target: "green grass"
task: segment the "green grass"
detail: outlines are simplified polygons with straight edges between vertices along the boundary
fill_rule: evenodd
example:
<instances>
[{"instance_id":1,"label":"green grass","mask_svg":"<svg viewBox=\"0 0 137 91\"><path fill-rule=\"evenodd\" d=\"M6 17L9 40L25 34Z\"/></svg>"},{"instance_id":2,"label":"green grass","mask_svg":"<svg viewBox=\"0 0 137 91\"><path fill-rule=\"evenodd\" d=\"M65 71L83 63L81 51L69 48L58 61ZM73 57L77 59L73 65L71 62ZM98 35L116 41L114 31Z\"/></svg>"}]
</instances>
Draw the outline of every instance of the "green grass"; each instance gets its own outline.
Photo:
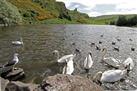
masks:
<instances>
[{"instance_id":1,"label":"green grass","mask_svg":"<svg viewBox=\"0 0 137 91\"><path fill-rule=\"evenodd\" d=\"M79 22L74 21L70 21L66 19L63 19L55 18L53 19L48 19L41 22L41 23L48 24L77 24Z\"/></svg>"},{"instance_id":2,"label":"green grass","mask_svg":"<svg viewBox=\"0 0 137 91\"><path fill-rule=\"evenodd\" d=\"M105 16L92 17L88 20L88 23L91 24L104 25L108 24L112 21L116 21L120 15L103 15ZM133 14L129 15L123 15L126 16L128 18L132 17L136 14Z\"/></svg>"}]
</instances>

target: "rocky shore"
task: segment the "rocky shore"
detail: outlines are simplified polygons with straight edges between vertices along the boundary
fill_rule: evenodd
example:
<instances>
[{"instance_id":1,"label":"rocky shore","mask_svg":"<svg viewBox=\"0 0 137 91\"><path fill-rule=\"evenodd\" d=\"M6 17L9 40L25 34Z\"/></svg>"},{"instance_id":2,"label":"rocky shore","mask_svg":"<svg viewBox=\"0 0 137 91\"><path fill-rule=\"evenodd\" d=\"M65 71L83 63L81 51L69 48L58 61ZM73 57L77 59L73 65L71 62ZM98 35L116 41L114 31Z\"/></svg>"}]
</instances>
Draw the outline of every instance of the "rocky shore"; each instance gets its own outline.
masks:
<instances>
[{"instance_id":1,"label":"rocky shore","mask_svg":"<svg viewBox=\"0 0 137 91\"><path fill-rule=\"evenodd\" d=\"M0 81L1 83L0 85L1 91L103 91L103 89L101 87L94 83L90 80L87 78L86 78L79 76L67 75L59 74L52 76L46 77L42 82L38 84L32 83L24 83L18 80L25 78L23 77L25 77L25 73L24 73L23 69L19 68L14 68L14 70L9 68L10 69L6 68L8 69L6 70L1 67L0 69L1 73Z\"/></svg>"}]
</instances>

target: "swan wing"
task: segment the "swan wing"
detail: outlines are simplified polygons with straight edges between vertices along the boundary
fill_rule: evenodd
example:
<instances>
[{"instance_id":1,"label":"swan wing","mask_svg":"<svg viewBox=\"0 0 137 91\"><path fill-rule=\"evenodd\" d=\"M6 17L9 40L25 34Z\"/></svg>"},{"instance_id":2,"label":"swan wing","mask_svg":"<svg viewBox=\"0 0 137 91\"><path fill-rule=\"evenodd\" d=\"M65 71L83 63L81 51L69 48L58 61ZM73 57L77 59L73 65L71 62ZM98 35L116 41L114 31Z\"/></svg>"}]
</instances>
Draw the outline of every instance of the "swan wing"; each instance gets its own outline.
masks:
<instances>
[{"instance_id":1,"label":"swan wing","mask_svg":"<svg viewBox=\"0 0 137 91\"><path fill-rule=\"evenodd\" d=\"M89 53L88 57L87 62L88 60L88 66L87 64L88 68L91 68L93 64L93 61L91 55Z\"/></svg>"},{"instance_id":2,"label":"swan wing","mask_svg":"<svg viewBox=\"0 0 137 91\"><path fill-rule=\"evenodd\" d=\"M87 56L84 61L84 68L87 68Z\"/></svg>"},{"instance_id":3,"label":"swan wing","mask_svg":"<svg viewBox=\"0 0 137 91\"><path fill-rule=\"evenodd\" d=\"M114 82L119 80L124 76L120 74L122 74L122 70L107 70L109 71L105 71L102 75L101 80L103 82Z\"/></svg>"},{"instance_id":4,"label":"swan wing","mask_svg":"<svg viewBox=\"0 0 137 91\"><path fill-rule=\"evenodd\" d=\"M67 65L66 74L70 74L71 75L73 73L74 69L73 58L70 58L68 62L67 61Z\"/></svg>"},{"instance_id":5,"label":"swan wing","mask_svg":"<svg viewBox=\"0 0 137 91\"><path fill-rule=\"evenodd\" d=\"M121 63L112 57L106 57L108 58L104 58L104 60L107 64L117 68L117 66L118 68L120 64Z\"/></svg>"}]
</instances>

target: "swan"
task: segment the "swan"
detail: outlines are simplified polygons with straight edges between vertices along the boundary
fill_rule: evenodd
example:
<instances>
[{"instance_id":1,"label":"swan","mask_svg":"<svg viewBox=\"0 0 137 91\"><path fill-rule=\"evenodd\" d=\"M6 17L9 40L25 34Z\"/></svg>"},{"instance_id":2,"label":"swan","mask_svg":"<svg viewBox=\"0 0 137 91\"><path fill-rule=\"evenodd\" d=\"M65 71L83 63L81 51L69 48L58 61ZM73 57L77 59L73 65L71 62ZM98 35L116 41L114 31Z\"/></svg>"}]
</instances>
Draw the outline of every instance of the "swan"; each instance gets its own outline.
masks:
<instances>
[{"instance_id":1,"label":"swan","mask_svg":"<svg viewBox=\"0 0 137 91\"><path fill-rule=\"evenodd\" d=\"M71 75L74 71L74 62L73 61L74 57L75 56L71 57L67 60L65 61L67 62L64 67L63 70L63 72L61 73L66 74L67 74Z\"/></svg>"},{"instance_id":2,"label":"swan","mask_svg":"<svg viewBox=\"0 0 137 91\"><path fill-rule=\"evenodd\" d=\"M77 55L75 54L71 54L63 56L60 58L58 57L60 57L59 52L58 50L54 50L53 53L54 54L57 56L57 61L58 63L62 63L66 62L69 58L74 57Z\"/></svg>"},{"instance_id":3,"label":"swan","mask_svg":"<svg viewBox=\"0 0 137 91\"><path fill-rule=\"evenodd\" d=\"M113 67L118 68L121 66L121 61L112 57L105 57L106 53L107 53L107 49L105 48L103 48L102 52L104 52L104 55L102 57L102 61L103 61L107 64Z\"/></svg>"},{"instance_id":4,"label":"swan","mask_svg":"<svg viewBox=\"0 0 137 91\"><path fill-rule=\"evenodd\" d=\"M23 41L21 37L20 40L16 41L12 41L12 44L15 45L23 45Z\"/></svg>"},{"instance_id":5,"label":"swan","mask_svg":"<svg viewBox=\"0 0 137 91\"><path fill-rule=\"evenodd\" d=\"M84 62L84 68L86 71L86 73L89 73L89 70L92 66L93 65L92 54L90 51L88 55L85 59Z\"/></svg>"},{"instance_id":6,"label":"swan","mask_svg":"<svg viewBox=\"0 0 137 91\"><path fill-rule=\"evenodd\" d=\"M129 57L123 62L123 66L126 67L128 66L126 65L131 65L129 67L129 71L133 69L134 67L134 63L131 57Z\"/></svg>"},{"instance_id":7,"label":"swan","mask_svg":"<svg viewBox=\"0 0 137 91\"><path fill-rule=\"evenodd\" d=\"M4 65L3 67L13 66L13 71L15 66L19 61L18 54L19 53L14 53L13 59Z\"/></svg>"},{"instance_id":8,"label":"swan","mask_svg":"<svg viewBox=\"0 0 137 91\"><path fill-rule=\"evenodd\" d=\"M97 72L93 78L93 81L96 82L100 83L105 82L110 83L118 81L125 77L127 74L127 69L122 70L118 69L116 70L109 70L102 72L101 71Z\"/></svg>"}]
</instances>

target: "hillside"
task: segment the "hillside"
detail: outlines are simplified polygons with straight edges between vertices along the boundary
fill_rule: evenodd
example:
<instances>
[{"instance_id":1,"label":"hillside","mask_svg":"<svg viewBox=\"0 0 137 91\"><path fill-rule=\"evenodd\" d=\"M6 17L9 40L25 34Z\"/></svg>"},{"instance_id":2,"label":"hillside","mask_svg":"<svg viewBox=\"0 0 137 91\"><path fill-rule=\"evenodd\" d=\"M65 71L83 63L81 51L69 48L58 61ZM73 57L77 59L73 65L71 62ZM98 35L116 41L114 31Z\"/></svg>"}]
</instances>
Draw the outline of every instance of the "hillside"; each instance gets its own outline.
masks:
<instances>
[{"instance_id":1,"label":"hillside","mask_svg":"<svg viewBox=\"0 0 137 91\"><path fill-rule=\"evenodd\" d=\"M75 10L73 11L71 11L66 8L64 3L62 2L57 2L54 0L6 0L18 8L19 11L21 15L23 20L23 24L27 24L48 23L86 23L86 19L88 16L88 15L81 13Z\"/></svg>"},{"instance_id":2,"label":"hillside","mask_svg":"<svg viewBox=\"0 0 137 91\"><path fill-rule=\"evenodd\" d=\"M115 21L120 17L118 16L122 16L120 15L103 15L101 16L96 17L92 17L87 21L91 24L96 24L103 25L101 24L105 25L106 24L110 24L111 21ZM126 18L130 18L136 15L137 14L130 14L128 15L121 15L126 17Z\"/></svg>"},{"instance_id":3,"label":"hillside","mask_svg":"<svg viewBox=\"0 0 137 91\"><path fill-rule=\"evenodd\" d=\"M7 0L1 0L0 3L0 27L3 23L5 26L17 24L21 24L22 20L22 18L17 8L18 7L16 7L10 3L8 2L5 1Z\"/></svg>"}]
</instances>

